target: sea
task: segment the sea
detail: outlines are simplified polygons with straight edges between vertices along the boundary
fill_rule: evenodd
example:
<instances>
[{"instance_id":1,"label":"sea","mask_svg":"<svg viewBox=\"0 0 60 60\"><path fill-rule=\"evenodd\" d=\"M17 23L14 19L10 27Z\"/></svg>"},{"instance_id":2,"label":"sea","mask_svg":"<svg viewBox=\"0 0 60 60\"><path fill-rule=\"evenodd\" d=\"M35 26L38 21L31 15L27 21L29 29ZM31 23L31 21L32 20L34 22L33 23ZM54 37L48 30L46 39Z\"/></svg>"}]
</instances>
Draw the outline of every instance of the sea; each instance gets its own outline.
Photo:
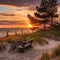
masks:
<instances>
[{"instance_id":1,"label":"sea","mask_svg":"<svg viewBox=\"0 0 60 60\"><path fill-rule=\"evenodd\" d=\"M31 33L32 33L32 30L31 29L21 28L0 28L0 38L3 37L5 37L7 34L8 31L8 35L13 35L18 34Z\"/></svg>"}]
</instances>

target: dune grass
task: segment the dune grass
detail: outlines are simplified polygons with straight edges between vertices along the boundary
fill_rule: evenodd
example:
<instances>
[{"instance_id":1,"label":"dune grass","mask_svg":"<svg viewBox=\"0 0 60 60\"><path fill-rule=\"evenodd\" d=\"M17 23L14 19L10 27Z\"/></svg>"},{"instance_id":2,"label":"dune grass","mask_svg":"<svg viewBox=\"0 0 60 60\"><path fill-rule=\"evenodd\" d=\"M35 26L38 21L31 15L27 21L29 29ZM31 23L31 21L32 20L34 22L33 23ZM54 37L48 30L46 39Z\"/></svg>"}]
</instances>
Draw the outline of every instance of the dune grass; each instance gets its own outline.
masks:
<instances>
[{"instance_id":1,"label":"dune grass","mask_svg":"<svg viewBox=\"0 0 60 60\"><path fill-rule=\"evenodd\" d=\"M44 52L46 53L43 53L40 59L41 60L50 60L51 58L48 52Z\"/></svg>"},{"instance_id":2,"label":"dune grass","mask_svg":"<svg viewBox=\"0 0 60 60\"><path fill-rule=\"evenodd\" d=\"M48 38L56 40L60 40L60 31L37 31L37 32L30 34L30 38L32 38L36 41L41 44L45 44L44 43L48 44L48 41L47 41L41 38Z\"/></svg>"},{"instance_id":3,"label":"dune grass","mask_svg":"<svg viewBox=\"0 0 60 60\"><path fill-rule=\"evenodd\" d=\"M36 32L34 33L21 35L16 34L18 35L10 35L7 37L0 38L0 42L5 42L3 41L8 42L14 42L19 41L17 42L28 40L32 39L38 43L42 45L44 44L48 44L48 41L45 40L41 38L40 33Z\"/></svg>"},{"instance_id":4,"label":"dune grass","mask_svg":"<svg viewBox=\"0 0 60 60\"><path fill-rule=\"evenodd\" d=\"M43 53L41 57L40 60L54 60L55 58L56 60L58 59L58 60L60 60L59 58L60 58L60 45L57 46L51 53L49 53L47 51ZM57 59L56 58L57 58Z\"/></svg>"},{"instance_id":5,"label":"dune grass","mask_svg":"<svg viewBox=\"0 0 60 60\"><path fill-rule=\"evenodd\" d=\"M60 40L60 31L55 31L57 30L53 31L39 31L34 34L38 35L43 38L50 38L56 40Z\"/></svg>"},{"instance_id":6,"label":"dune grass","mask_svg":"<svg viewBox=\"0 0 60 60\"><path fill-rule=\"evenodd\" d=\"M47 52L47 51L43 53L39 60L56 60L54 59L59 60L60 60L60 45L59 45L54 49L52 49L54 50L50 52L52 53Z\"/></svg>"},{"instance_id":7,"label":"dune grass","mask_svg":"<svg viewBox=\"0 0 60 60\"><path fill-rule=\"evenodd\" d=\"M43 39L41 39L47 37L48 38L52 38L52 36L56 39L58 39L59 38L60 40L60 31L38 31L30 34L18 35L20 34L14 35L10 35L7 37L0 38L0 42L3 41L13 42L18 41L28 40L32 39L39 43L40 44L48 44L48 41L47 41Z\"/></svg>"},{"instance_id":8,"label":"dune grass","mask_svg":"<svg viewBox=\"0 0 60 60\"><path fill-rule=\"evenodd\" d=\"M54 35L56 37L60 37L60 31L38 31L38 35L39 33L41 37L45 37Z\"/></svg>"},{"instance_id":9,"label":"dune grass","mask_svg":"<svg viewBox=\"0 0 60 60\"><path fill-rule=\"evenodd\" d=\"M54 49L52 55L53 58L60 56L60 45Z\"/></svg>"},{"instance_id":10,"label":"dune grass","mask_svg":"<svg viewBox=\"0 0 60 60\"><path fill-rule=\"evenodd\" d=\"M6 48L6 47L4 42L0 42L0 51Z\"/></svg>"}]
</instances>

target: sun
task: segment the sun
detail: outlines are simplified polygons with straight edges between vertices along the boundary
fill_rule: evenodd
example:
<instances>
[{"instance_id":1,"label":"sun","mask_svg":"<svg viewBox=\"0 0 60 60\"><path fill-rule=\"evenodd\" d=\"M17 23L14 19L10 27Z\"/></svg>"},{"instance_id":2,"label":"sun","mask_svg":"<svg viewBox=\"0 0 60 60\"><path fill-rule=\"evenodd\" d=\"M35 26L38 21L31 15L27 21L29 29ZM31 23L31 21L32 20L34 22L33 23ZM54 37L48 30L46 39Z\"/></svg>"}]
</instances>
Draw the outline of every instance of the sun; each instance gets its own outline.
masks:
<instances>
[{"instance_id":1,"label":"sun","mask_svg":"<svg viewBox=\"0 0 60 60\"><path fill-rule=\"evenodd\" d=\"M28 28L32 28L33 27L29 22L28 24Z\"/></svg>"}]
</instances>

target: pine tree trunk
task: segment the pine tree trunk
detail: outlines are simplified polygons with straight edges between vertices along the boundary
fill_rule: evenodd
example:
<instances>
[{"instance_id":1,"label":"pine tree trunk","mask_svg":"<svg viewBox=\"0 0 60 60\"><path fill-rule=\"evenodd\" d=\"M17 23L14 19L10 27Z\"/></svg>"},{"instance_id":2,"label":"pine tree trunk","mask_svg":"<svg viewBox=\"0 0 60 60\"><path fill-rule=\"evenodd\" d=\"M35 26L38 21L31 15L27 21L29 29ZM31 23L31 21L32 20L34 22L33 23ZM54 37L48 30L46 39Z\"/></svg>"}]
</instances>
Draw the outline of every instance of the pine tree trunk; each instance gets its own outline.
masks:
<instances>
[{"instance_id":1,"label":"pine tree trunk","mask_svg":"<svg viewBox=\"0 0 60 60\"><path fill-rule=\"evenodd\" d=\"M6 37L8 37L9 33L8 35L9 31L6 32Z\"/></svg>"},{"instance_id":2,"label":"pine tree trunk","mask_svg":"<svg viewBox=\"0 0 60 60\"><path fill-rule=\"evenodd\" d=\"M46 23L44 23L44 32L46 29Z\"/></svg>"},{"instance_id":3,"label":"pine tree trunk","mask_svg":"<svg viewBox=\"0 0 60 60\"><path fill-rule=\"evenodd\" d=\"M51 26L53 26L53 17L51 15Z\"/></svg>"}]
</instances>

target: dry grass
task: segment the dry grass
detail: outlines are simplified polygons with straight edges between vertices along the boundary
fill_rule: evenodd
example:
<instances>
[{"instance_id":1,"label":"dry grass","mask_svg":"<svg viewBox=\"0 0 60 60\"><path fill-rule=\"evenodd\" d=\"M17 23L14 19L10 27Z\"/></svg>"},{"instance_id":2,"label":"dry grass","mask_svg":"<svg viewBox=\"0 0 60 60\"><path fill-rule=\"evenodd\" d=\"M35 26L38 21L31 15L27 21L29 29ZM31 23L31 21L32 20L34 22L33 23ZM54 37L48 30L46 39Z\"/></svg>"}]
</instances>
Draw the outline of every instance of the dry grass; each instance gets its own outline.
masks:
<instances>
[{"instance_id":1,"label":"dry grass","mask_svg":"<svg viewBox=\"0 0 60 60\"><path fill-rule=\"evenodd\" d=\"M35 32L30 34L18 35L13 35L6 37L0 38L0 41L20 41L32 39L39 43L40 44L48 44L48 41L47 41L43 39L41 39L45 37L52 38L53 35L55 39L56 39L60 38L60 31L37 31L39 32Z\"/></svg>"},{"instance_id":2,"label":"dry grass","mask_svg":"<svg viewBox=\"0 0 60 60\"><path fill-rule=\"evenodd\" d=\"M48 44L48 41L45 40L41 38L39 33L31 33L33 34L29 34L19 35L11 35L7 37L0 38L0 43L2 40L2 42L6 41L4 42L13 42L17 41L20 42L21 41L33 39L34 40L38 43L42 45L44 44Z\"/></svg>"},{"instance_id":3,"label":"dry grass","mask_svg":"<svg viewBox=\"0 0 60 60\"><path fill-rule=\"evenodd\" d=\"M48 52L45 53L44 52L40 60L50 60L50 56Z\"/></svg>"},{"instance_id":4,"label":"dry grass","mask_svg":"<svg viewBox=\"0 0 60 60\"><path fill-rule=\"evenodd\" d=\"M53 58L60 56L60 45L54 49L52 55Z\"/></svg>"}]
</instances>

